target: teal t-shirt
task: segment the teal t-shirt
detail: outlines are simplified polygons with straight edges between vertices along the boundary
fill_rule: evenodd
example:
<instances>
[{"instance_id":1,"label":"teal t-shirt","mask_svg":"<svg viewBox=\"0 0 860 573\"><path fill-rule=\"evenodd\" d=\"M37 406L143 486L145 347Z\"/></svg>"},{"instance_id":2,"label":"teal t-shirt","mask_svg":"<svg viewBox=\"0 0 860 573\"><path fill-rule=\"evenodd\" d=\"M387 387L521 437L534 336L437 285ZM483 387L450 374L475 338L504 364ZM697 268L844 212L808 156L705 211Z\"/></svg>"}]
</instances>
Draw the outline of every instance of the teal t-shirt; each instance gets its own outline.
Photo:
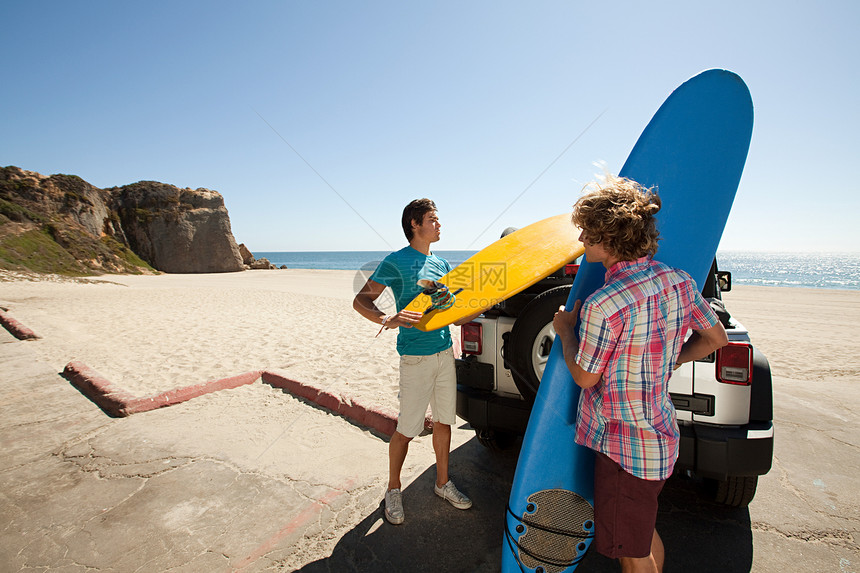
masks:
<instances>
[{"instance_id":1,"label":"teal t-shirt","mask_svg":"<svg viewBox=\"0 0 860 573\"><path fill-rule=\"evenodd\" d=\"M423 290L417 283L418 279L437 280L450 271L451 267L447 261L432 254L426 255L409 246L388 255L380 264L369 279L391 288L394 293L397 311L401 310ZM452 342L449 328L445 327L434 331L424 332L416 328L404 328L400 327L397 339L397 350L400 355L431 355L445 350L452 346Z\"/></svg>"}]
</instances>

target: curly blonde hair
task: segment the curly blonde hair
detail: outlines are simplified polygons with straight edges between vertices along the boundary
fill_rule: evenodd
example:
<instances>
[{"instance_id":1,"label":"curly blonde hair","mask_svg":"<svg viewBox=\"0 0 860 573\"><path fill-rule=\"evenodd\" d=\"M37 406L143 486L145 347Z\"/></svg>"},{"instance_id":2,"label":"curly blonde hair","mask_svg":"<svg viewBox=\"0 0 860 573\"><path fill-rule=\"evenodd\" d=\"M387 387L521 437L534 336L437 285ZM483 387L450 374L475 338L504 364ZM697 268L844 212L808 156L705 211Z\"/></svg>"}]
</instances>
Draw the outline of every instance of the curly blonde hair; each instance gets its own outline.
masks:
<instances>
[{"instance_id":1,"label":"curly blonde hair","mask_svg":"<svg viewBox=\"0 0 860 573\"><path fill-rule=\"evenodd\" d=\"M647 255L655 256L658 248L659 235L655 214L661 209L661 201L654 190L645 188L635 181L607 174L604 183L593 182L585 186L586 194L581 197L574 206L572 222L584 231L588 242L595 244L602 243L606 249L620 260L634 260Z\"/></svg>"}]
</instances>

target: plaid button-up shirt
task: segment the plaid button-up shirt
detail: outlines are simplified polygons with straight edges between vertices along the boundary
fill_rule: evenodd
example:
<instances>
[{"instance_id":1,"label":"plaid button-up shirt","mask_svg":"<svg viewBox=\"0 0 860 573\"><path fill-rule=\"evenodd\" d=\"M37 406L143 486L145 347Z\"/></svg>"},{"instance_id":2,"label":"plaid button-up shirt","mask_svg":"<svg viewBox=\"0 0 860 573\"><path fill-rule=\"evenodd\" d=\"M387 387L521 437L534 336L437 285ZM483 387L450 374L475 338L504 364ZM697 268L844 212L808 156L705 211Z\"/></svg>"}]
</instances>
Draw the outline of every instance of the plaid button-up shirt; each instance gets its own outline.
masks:
<instances>
[{"instance_id":1,"label":"plaid button-up shirt","mask_svg":"<svg viewBox=\"0 0 860 573\"><path fill-rule=\"evenodd\" d=\"M663 480L671 475L678 453L679 434L675 410L668 393L668 382L689 328L702 330L715 326L718 320L688 274L645 257L634 261L621 261L607 271L604 286L588 297L581 310L580 347L575 361L587 372L602 374L601 382L581 392L575 442L608 455L634 476L649 480Z\"/></svg>"}]
</instances>

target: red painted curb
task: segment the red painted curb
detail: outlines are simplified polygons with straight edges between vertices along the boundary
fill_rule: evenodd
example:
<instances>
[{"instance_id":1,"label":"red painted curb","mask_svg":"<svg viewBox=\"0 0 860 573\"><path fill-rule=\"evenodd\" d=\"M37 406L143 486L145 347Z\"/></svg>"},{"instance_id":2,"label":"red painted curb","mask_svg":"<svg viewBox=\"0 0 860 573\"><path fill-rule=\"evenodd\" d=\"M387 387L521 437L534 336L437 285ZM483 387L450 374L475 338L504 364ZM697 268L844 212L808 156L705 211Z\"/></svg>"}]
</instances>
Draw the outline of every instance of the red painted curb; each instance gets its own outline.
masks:
<instances>
[{"instance_id":1,"label":"red painted curb","mask_svg":"<svg viewBox=\"0 0 860 573\"><path fill-rule=\"evenodd\" d=\"M287 378L275 372L262 371L262 381L274 387L282 388L294 395L315 403L320 406L351 420L360 425L374 429L389 437L396 431L397 421L397 414L384 409L368 405L348 397L317 389L300 382ZM425 429L432 430L433 425L432 421L428 416L425 420Z\"/></svg>"},{"instance_id":2,"label":"red painted curb","mask_svg":"<svg viewBox=\"0 0 860 573\"><path fill-rule=\"evenodd\" d=\"M184 402L203 395L222 390L231 389L253 383L261 377L261 371L252 371L232 377L210 381L186 387L170 390L154 396L134 399L133 403L127 405L125 409L126 415L143 412Z\"/></svg>"},{"instance_id":3,"label":"red painted curb","mask_svg":"<svg viewBox=\"0 0 860 573\"><path fill-rule=\"evenodd\" d=\"M13 318L4 310L0 309L0 324L15 337L20 340L33 340L42 338Z\"/></svg>"},{"instance_id":4,"label":"red painted curb","mask_svg":"<svg viewBox=\"0 0 860 573\"><path fill-rule=\"evenodd\" d=\"M65 366L62 375L66 379L83 394L110 415L116 417L123 417L128 415L126 409L127 405L135 400L134 396L115 386L97 372L79 361L72 361Z\"/></svg>"},{"instance_id":5,"label":"red painted curb","mask_svg":"<svg viewBox=\"0 0 860 573\"><path fill-rule=\"evenodd\" d=\"M374 429L389 437L396 431L397 421L396 413L349 398L316 388L269 371L253 371L227 378L209 381L194 385L170 390L153 396L135 397L112 383L97 372L79 361L73 361L66 365L62 375L83 394L110 415L116 417L123 417L181 403L203 395L222 390L235 388L252 383L259 379L271 386L279 388L353 421L360 425ZM429 417L425 419L425 429L432 430L432 421Z\"/></svg>"},{"instance_id":6,"label":"red painted curb","mask_svg":"<svg viewBox=\"0 0 860 573\"><path fill-rule=\"evenodd\" d=\"M180 403L216 391L233 388L252 383L260 378L261 372L254 371L228 378L210 381L182 388L170 390L157 395L138 398L116 386L93 369L78 361L74 361L67 364L62 374L76 388L110 415L117 417L123 417L136 413L144 412Z\"/></svg>"}]
</instances>

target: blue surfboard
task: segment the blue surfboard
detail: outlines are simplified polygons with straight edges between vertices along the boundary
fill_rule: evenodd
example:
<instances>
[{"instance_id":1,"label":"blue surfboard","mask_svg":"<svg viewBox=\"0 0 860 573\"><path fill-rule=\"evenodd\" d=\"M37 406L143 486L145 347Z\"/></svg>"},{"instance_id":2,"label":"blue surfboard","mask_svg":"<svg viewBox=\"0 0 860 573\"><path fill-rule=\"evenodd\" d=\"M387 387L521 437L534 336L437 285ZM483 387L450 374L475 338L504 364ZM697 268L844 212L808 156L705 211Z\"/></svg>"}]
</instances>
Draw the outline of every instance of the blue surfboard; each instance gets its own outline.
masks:
<instances>
[{"instance_id":1,"label":"blue surfboard","mask_svg":"<svg viewBox=\"0 0 860 573\"><path fill-rule=\"evenodd\" d=\"M619 173L647 187L656 187L663 205L657 216L661 239L656 259L689 272L701 289L705 281L730 212L749 149L754 113L749 91L739 76L726 70L706 70L679 86L666 100L644 130ZM575 425L580 389L573 381L563 357L560 339L555 340L533 406L517 466L506 516L502 563L502 572L562 573L574 570L587 551L593 536L593 451L574 443ZM571 311L575 300L584 300L603 284L606 269L599 263L583 263L577 273L566 308Z\"/></svg>"}]
</instances>

